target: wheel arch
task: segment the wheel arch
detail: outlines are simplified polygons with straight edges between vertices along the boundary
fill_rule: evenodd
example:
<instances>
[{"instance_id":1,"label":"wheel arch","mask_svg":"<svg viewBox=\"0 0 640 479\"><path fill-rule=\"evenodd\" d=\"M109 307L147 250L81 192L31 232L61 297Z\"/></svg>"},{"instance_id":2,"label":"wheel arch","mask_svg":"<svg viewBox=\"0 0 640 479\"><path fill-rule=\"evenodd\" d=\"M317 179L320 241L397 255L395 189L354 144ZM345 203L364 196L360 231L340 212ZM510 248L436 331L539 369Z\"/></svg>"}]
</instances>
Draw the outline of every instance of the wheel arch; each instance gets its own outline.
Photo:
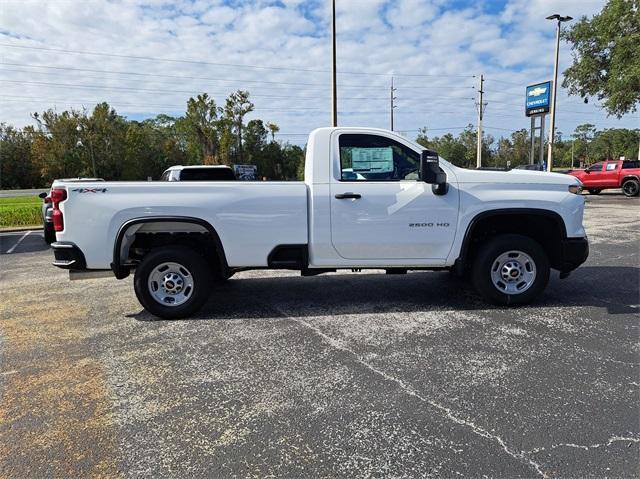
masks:
<instances>
[{"instance_id":1,"label":"wheel arch","mask_svg":"<svg viewBox=\"0 0 640 479\"><path fill-rule=\"evenodd\" d=\"M195 232L199 231L209 235L215 246L215 251L217 263L221 271L227 272L229 269L223 244L215 228L208 222L200 218L181 216L154 216L152 217L139 217L130 219L124 222L118 229L115 239L113 250L113 261L111 264L111 268L116 278L122 279L128 276L130 272L131 266L123 263L123 259L128 257L130 247L133 242L126 243L127 233L133 228L135 228L133 235L146 225L160 223L173 224L177 223L191 225L196 227Z\"/></svg>"},{"instance_id":2,"label":"wheel arch","mask_svg":"<svg viewBox=\"0 0 640 479\"><path fill-rule=\"evenodd\" d=\"M531 237L540 243L549 256L552 267L558 267L561 260L561 241L567 238L566 226L561 215L554 211L534 208L510 208L492 210L481 212L472 218L466 228L459 255L454 264L455 272L462 275L469 265L475 252L476 241L484 237L502 234L521 234ZM539 230L540 226L553 226L552 234Z\"/></svg>"},{"instance_id":3,"label":"wheel arch","mask_svg":"<svg viewBox=\"0 0 640 479\"><path fill-rule=\"evenodd\" d=\"M639 181L640 183L640 175L632 174L626 174L628 175L624 175L620 183L620 185L624 184L626 181L631 180Z\"/></svg>"}]
</instances>

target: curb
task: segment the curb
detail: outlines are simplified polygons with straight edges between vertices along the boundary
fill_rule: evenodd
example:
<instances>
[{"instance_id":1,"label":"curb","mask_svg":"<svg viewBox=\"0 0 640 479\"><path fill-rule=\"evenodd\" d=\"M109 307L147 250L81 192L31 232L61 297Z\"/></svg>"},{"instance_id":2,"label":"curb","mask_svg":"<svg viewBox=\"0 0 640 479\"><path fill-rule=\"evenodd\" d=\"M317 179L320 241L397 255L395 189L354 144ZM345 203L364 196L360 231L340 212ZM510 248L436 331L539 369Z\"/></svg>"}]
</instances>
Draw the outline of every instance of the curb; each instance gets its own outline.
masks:
<instances>
[{"instance_id":1,"label":"curb","mask_svg":"<svg viewBox=\"0 0 640 479\"><path fill-rule=\"evenodd\" d=\"M44 227L36 225L31 226L10 227L6 227L0 228L0 233L23 232L32 230L33 231L42 231Z\"/></svg>"}]
</instances>

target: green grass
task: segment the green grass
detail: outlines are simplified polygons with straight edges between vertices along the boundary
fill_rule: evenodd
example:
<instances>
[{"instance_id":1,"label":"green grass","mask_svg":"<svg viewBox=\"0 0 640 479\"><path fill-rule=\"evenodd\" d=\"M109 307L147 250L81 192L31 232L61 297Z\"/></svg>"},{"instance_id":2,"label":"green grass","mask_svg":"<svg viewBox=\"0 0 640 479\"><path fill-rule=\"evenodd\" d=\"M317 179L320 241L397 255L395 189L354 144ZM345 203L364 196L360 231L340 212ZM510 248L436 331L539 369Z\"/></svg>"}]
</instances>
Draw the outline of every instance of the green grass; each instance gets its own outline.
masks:
<instances>
[{"instance_id":1,"label":"green grass","mask_svg":"<svg viewBox=\"0 0 640 479\"><path fill-rule=\"evenodd\" d=\"M35 196L25 196L0 198L0 227L10 227L25 226L42 225L41 209L42 201L39 197Z\"/></svg>"}]
</instances>

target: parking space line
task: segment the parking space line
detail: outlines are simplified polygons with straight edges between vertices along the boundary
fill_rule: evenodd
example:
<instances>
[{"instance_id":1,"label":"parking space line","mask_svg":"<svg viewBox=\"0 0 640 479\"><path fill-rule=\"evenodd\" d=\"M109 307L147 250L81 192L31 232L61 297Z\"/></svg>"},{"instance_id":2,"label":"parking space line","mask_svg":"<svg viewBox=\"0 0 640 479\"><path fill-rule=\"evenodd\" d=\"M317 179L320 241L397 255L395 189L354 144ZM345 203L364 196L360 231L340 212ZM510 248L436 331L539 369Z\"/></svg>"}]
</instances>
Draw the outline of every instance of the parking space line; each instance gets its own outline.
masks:
<instances>
[{"instance_id":1,"label":"parking space line","mask_svg":"<svg viewBox=\"0 0 640 479\"><path fill-rule=\"evenodd\" d=\"M32 231L28 231L8 250L7 250L6 254L11 254L20 244L31 232Z\"/></svg>"}]
</instances>

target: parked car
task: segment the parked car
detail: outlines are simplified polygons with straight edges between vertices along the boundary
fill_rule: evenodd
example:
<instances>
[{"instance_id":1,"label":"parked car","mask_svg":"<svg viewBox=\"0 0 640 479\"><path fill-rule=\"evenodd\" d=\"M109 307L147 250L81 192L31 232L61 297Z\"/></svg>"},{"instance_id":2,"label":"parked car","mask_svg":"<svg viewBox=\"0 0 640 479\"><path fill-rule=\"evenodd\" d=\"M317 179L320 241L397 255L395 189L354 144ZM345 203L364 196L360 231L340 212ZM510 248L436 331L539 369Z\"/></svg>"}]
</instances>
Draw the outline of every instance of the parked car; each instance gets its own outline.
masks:
<instances>
[{"instance_id":1,"label":"parked car","mask_svg":"<svg viewBox=\"0 0 640 479\"><path fill-rule=\"evenodd\" d=\"M43 192L38 195L43 201L41 208L43 223L44 239L47 244L53 243L56 239L52 216L53 212L52 204L50 194ZM69 178L53 181L63 181L67 183L88 182L99 182L104 180L100 178Z\"/></svg>"},{"instance_id":2,"label":"parked car","mask_svg":"<svg viewBox=\"0 0 640 479\"><path fill-rule=\"evenodd\" d=\"M596 163L584 170L572 170L568 174L577 178L582 182L585 189L591 194L596 195L605 189L621 188L626 197L638 196L640 192L640 161L609 160Z\"/></svg>"},{"instance_id":3,"label":"parked car","mask_svg":"<svg viewBox=\"0 0 640 479\"><path fill-rule=\"evenodd\" d=\"M405 273L409 270L448 270L469 277L481 295L492 304L517 305L529 303L545 289L552 267L564 278L588 257L588 243L582 222L584 203L578 179L567 175L513 170L506 172L461 169L392 131L342 127L315 129L309 137L304 182L193 182L170 185L160 182L109 182L76 188L74 184L57 181L51 195L58 241L52 244L55 266L71 270L74 277L110 274L121 280L135 270L134 289L142 307L162 319L190 316L202 306L213 288L213 279L223 279L237 271L266 268L299 270L306 277L340 269L384 269L389 273Z\"/></svg>"},{"instance_id":4,"label":"parked car","mask_svg":"<svg viewBox=\"0 0 640 479\"><path fill-rule=\"evenodd\" d=\"M199 165L187 166L177 165L169 168L161 175L161 181L234 181L236 178L233 169L225 165Z\"/></svg>"},{"instance_id":5,"label":"parked car","mask_svg":"<svg viewBox=\"0 0 640 479\"><path fill-rule=\"evenodd\" d=\"M545 171L544 164L538 163L532 163L534 164L529 164L519 165L515 167L515 169L519 169L531 171Z\"/></svg>"}]
</instances>

